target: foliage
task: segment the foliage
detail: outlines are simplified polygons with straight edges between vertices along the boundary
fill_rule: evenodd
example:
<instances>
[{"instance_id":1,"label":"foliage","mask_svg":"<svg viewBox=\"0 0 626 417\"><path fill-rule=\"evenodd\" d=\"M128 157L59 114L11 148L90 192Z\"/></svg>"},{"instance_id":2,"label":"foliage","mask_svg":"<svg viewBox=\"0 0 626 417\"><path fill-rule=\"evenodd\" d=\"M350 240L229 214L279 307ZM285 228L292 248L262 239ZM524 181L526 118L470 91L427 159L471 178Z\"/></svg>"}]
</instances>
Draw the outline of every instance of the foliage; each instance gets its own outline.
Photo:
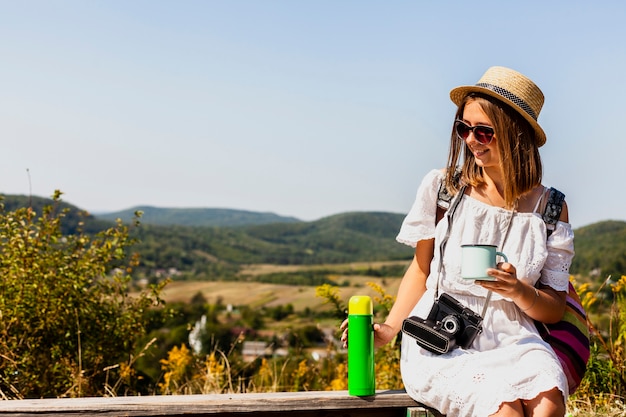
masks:
<instances>
[{"instance_id":1,"label":"foliage","mask_svg":"<svg viewBox=\"0 0 626 417\"><path fill-rule=\"evenodd\" d=\"M150 226L139 229L141 243L136 250L143 256L141 267L147 270L175 268L181 271L192 271L195 279L237 279L238 265L257 263L285 265L289 264L314 265L365 261L410 259L411 249L396 243L394 238L402 219L401 215L386 213L345 213L310 222L282 223L235 228L213 227ZM626 222L606 221L576 229L576 254L571 269L573 274L604 276L609 275L619 276L626 272ZM380 273L398 276L398 269Z\"/></svg>"},{"instance_id":2,"label":"foliage","mask_svg":"<svg viewBox=\"0 0 626 417\"><path fill-rule=\"evenodd\" d=\"M162 365L162 370L164 371L163 382L158 385L162 394L168 394L179 390L182 383L188 375L193 358L191 353L184 343L181 347L176 346L168 352L168 357L160 361Z\"/></svg>"},{"instance_id":3,"label":"foliage","mask_svg":"<svg viewBox=\"0 0 626 417\"><path fill-rule=\"evenodd\" d=\"M324 284L316 288L316 296L322 298L325 304L329 304L333 306L335 315L339 318L343 318L347 310L346 305L341 299L338 288L329 284Z\"/></svg>"},{"instance_id":4,"label":"foliage","mask_svg":"<svg viewBox=\"0 0 626 417\"><path fill-rule=\"evenodd\" d=\"M594 275L599 277L614 276L620 276L626 273L626 222L620 221L605 221L580 228L575 231L576 241L576 255L574 258L571 269L573 274Z\"/></svg>"},{"instance_id":5,"label":"foliage","mask_svg":"<svg viewBox=\"0 0 626 417\"><path fill-rule=\"evenodd\" d=\"M172 216L171 225L146 224L131 231L137 240L134 250L140 254L140 262L135 269L134 279L145 277L152 280L157 276L171 276L177 279L198 279L211 280L234 279L241 265L254 263L311 265L363 261L410 259L411 250L403 245L397 244L394 239L403 216L399 214L385 213L345 213L310 222L295 221L291 218L274 217L268 218L261 213L247 213L272 224L231 227L223 226L222 222L232 215L227 209L225 217L217 217L212 226L184 225L186 217L194 209L173 210L165 209ZM84 215L84 231L98 231L115 225L104 217ZM44 199L15 196L5 196L15 208L28 206L29 201L44 203ZM66 204L68 218L72 218L81 210ZM128 220L128 212L123 217ZM206 209L198 209L200 213ZM74 232L69 228L66 232Z\"/></svg>"},{"instance_id":6,"label":"foliage","mask_svg":"<svg viewBox=\"0 0 626 417\"><path fill-rule=\"evenodd\" d=\"M410 249L396 243L394 238L402 221L403 216L398 214L368 212L370 213L345 213L327 217L313 222L286 224L265 225L243 228L248 236L282 247L285 251L274 256L270 253L266 263L283 264L319 264L352 262L360 260L388 260L407 259L413 253Z\"/></svg>"},{"instance_id":7,"label":"foliage","mask_svg":"<svg viewBox=\"0 0 626 417\"><path fill-rule=\"evenodd\" d=\"M252 362L242 362L236 347L247 339L245 335L233 340L229 350L224 350L214 344L205 355L193 355L185 346L174 346L161 361L163 372L163 382L159 384L159 392L164 393L179 394L241 392L262 392L347 389L347 358L345 350L341 350L333 341L324 341L324 336L317 326L306 325L293 329L284 336L284 346L290 350L287 356L260 357ZM402 389L399 367L399 344L395 341L376 350L376 379L377 389ZM324 284L318 288L317 295L325 299L337 308L336 314L339 318L345 316L344 304L340 297L338 288ZM394 299L380 287L374 284L369 284L380 296L374 297L376 314L386 315ZM316 359L306 350L312 346L324 346L325 355ZM270 315L272 309L265 312ZM274 343L281 343L274 339Z\"/></svg>"},{"instance_id":8,"label":"foliage","mask_svg":"<svg viewBox=\"0 0 626 417\"><path fill-rule=\"evenodd\" d=\"M614 296L608 310L608 323L601 327L589 321L593 336L592 350L586 374L575 396L577 398L584 398L586 402L596 407L606 408L612 406L617 400L623 403L626 397L626 275L622 275L620 279L614 282L608 279L595 291L587 284L577 288L582 295L583 306L590 312L600 304L606 303L605 300L597 297L603 286L608 285Z\"/></svg>"},{"instance_id":9,"label":"foliage","mask_svg":"<svg viewBox=\"0 0 626 417\"><path fill-rule=\"evenodd\" d=\"M179 272L175 279L215 280L248 280L252 277L239 275L240 266L251 264L306 265L334 264L347 262L408 259L411 255L411 249L394 242L396 227L389 226L395 222L400 223L401 219L393 215L373 217L369 228L362 231L351 229L349 219L354 215L340 216L344 220L339 222L334 216L314 222L302 223L285 223L262 226L231 228L217 227L154 226L148 224L133 232L138 241L136 249L141 255L140 271L148 277L156 271L166 271L173 269ZM295 285L320 285L320 274L298 277L281 274L256 277L252 279L268 282L286 279ZM387 224L388 230L384 237L376 235L378 223ZM378 271L383 274L394 274L396 269Z\"/></svg>"},{"instance_id":10,"label":"foliage","mask_svg":"<svg viewBox=\"0 0 626 417\"><path fill-rule=\"evenodd\" d=\"M64 201L34 196L16 195L3 196L3 200L4 210L8 212L16 211L21 208L29 208L34 212L39 213L43 213L45 206L55 206L57 211L62 211L64 215L63 221L60 226L62 234L75 234L79 229L85 233L95 233L114 226L116 222L113 222L98 218Z\"/></svg>"},{"instance_id":11,"label":"foliage","mask_svg":"<svg viewBox=\"0 0 626 417\"><path fill-rule=\"evenodd\" d=\"M128 248L133 243L127 227L120 224L91 236L83 232L79 221L74 234L62 235L62 224L68 209L59 209L61 193L57 191L53 197L54 205L44 206L39 216L31 207L0 212L0 394L5 398L25 398L102 395L113 386L121 390L129 388L122 383L111 382L131 377L129 366L135 362L139 338L144 334L146 310L159 303L159 292L164 284L142 292L136 297L130 297L128 293L131 272L139 259L128 255Z\"/></svg>"},{"instance_id":12,"label":"foliage","mask_svg":"<svg viewBox=\"0 0 626 417\"><path fill-rule=\"evenodd\" d=\"M412 252L410 248L396 243L394 238L403 219L401 214L370 212L344 213L309 222L303 222L277 216L266 217L266 213L242 212L218 209L162 209L143 207L147 215L163 216L162 224L145 224L140 228L131 230L138 242L134 249L140 256L140 262L135 269L134 279L145 278L157 283L159 277L170 276L176 279L211 280L227 280L250 279L239 274L241 266L253 263L287 265L316 265L378 260L382 261L410 259ZM576 255L570 271L575 275L618 276L626 273L626 221L605 221L576 229ZM84 232L89 233L103 230L114 225L103 216L79 215L80 209L65 203L59 203L68 210L62 227L64 234L73 233L80 220ZM48 200L36 197L5 196L6 207L13 209L32 206L38 213ZM251 216L257 221L270 223L241 226L242 222L250 224L245 216ZM288 276L270 276L258 279L282 279ZM390 276L399 276L398 271L381 272ZM131 211L126 210L122 218L128 221ZM239 224L237 228L225 224ZM319 280L312 285L319 285Z\"/></svg>"}]
</instances>

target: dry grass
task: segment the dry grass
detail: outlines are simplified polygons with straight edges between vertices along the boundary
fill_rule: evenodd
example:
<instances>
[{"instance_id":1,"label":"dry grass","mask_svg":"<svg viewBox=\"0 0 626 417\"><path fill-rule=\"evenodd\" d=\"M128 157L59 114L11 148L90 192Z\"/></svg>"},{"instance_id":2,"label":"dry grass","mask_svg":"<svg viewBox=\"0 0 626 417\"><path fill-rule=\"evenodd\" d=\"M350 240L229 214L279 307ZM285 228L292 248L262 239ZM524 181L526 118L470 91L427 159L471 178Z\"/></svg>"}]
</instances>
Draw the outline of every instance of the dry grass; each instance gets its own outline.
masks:
<instances>
[{"instance_id":1,"label":"dry grass","mask_svg":"<svg viewBox=\"0 0 626 417\"><path fill-rule=\"evenodd\" d=\"M615 396L611 394L606 394L601 397L596 396L593 400L594 404L588 399L571 397L568 402L567 407L568 412L567 417L622 417L626 416L626 403L624 399Z\"/></svg>"},{"instance_id":2,"label":"dry grass","mask_svg":"<svg viewBox=\"0 0 626 417\"><path fill-rule=\"evenodd\" d=\"M253 264L244 266L241 271L240 275L257 275L275 273L295 272L305 270L324 270L341 271L370 268L377 269L384 266L399 265L409 266L409 260L406 261L357 262L342 264L300 265L285 265L263 264Z\"/></svg>"},{"instance_id":3,"label":"dry grass","mask_svg":"<svg viewBox=\"0 0 626 417\"><path fill-rule=\"evenodd\" d=\"M183 281L174 281L167 285L161 295L166 302L187 302L199 291L211 304L220 299L223 304L246 305L257 307L292 304L296 310L301 311L308 307L313 310L325 308L324 300L315 295L316 286L311 287L251 282L231 282ZM350 286L340 287L340 293L342 299L347 301L351 295L368 295L373 297L377 295L366 283L373 282L385 288L389 294L395 294L400 282L400 277L394 278L380 278L367 276L341 275L342 271L370 266L375 269L384 263L363 263L361 264L348 264L327 266L321 265L310 266L278 265L249 265L242 271L242 275L257 276L263 274L282 272L295 272L303 270L328 269L338 272L330 277L339 285L348 282ZM406 261L401 263L409 265Z\"/></svg>"}]
</instances>

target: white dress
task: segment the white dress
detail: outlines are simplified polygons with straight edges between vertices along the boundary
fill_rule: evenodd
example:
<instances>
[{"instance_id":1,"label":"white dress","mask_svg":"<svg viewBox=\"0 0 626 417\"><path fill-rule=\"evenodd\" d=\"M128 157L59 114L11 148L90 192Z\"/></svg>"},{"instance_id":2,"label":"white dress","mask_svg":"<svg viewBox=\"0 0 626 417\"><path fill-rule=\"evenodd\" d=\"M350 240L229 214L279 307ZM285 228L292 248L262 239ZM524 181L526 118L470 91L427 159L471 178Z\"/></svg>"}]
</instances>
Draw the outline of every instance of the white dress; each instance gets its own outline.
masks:
<instances>
[{"instance_id":1,"label":"white dress","mask_svg":"<svg viewBox=\"0 0 626 417\"><path fill-rule=\"evenodd\" d=\"M419 347L411 337L404 335L402 339L401 372L407 393L417 401L432 407L449 416L473 416L484 417L496 412L502 403L522 399L532 399L541 393L557 387L566 399L568 395L568 385L560 364L551 348L539 336L532 320L511 301L493 293L483 321L483 330L468 350L459 348L443 355L435 355ZM495 244L516 268L518 279L533 285L538 281L560 291L568 289L569 267L574 254L571 224L560 222L546 241L546 225L538 213L515 213L511 221L511 211L491 206L465 195L461 200L453 219L453 225L445 251L443 272L439 282L439 292L446 292L480 315L488 292L470 280L460 278L461 244ZM403 223L397 238L399 242L415 247L419 240L435 238L435 249L427 285L427 291L410 314L425 318L432 307L439 266L439 244L446 233L448 223L446 216L434 227L438 190L443 177L443 171L433 170L425 176L418 190L415 202ZM502 248L502 242L510 220L510 232Z\"/></svg>"}]
</instances>

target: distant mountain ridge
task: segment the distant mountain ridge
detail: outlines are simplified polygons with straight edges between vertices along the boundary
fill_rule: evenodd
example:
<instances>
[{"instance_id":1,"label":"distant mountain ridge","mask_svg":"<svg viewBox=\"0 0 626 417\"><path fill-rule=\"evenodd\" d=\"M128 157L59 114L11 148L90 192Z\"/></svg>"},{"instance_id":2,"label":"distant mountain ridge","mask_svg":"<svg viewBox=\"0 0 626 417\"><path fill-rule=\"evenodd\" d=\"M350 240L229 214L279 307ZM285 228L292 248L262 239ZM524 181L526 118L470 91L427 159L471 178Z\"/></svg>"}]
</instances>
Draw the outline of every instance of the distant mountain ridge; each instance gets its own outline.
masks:
<instances>
[{"instance_id":1,"label":"distant mountain ridge","mask_svg":"<svg viewBox=\"0 0 626 417\"><path fill-rule=\"evenodd\" d=\"M211 277L233 274L238 265L257 263L287 264L296 265L408 259L412 256L412 248L397 243L395 239L404 215L384 212L350 212L333 215L314 221L301 221L293 217L229 209L165 209L143 206L119 212L93 216L70 204L60 201L57 205L57 211L66 210L62 226L63 233L74 233L78 228L90 234L114 226L114 219L130 220L137 209L143 211L142 226L132 230L139 239L136 249L140 255L144 269L173 268ZM572 274L589 274L605 278L609 275L617 277L626 273L626 222L609 220L582 227L574 230L576 252L571 269ZM37 197L5 195L1 199L5 212L31 206L39 217L44 205L53 205L53 200Z\"/></svg>"},{"instance_id":2,"label":"distant mountain ridge","mask_svg":"<svg viewBox=\"0 0 626 417\"><path fill-rule=\"evenodd\" d=\"M105 220L114 221L118 218L125 222L131 221L137 211L142 211L141 222L145 224L168 226L178 225L183 226L208 226L229 227L246 226L279 223L296 223L302 221L294 217L282 216L273 213L221 208L163 208L151 206L138 206L121 211L99 214L95 217Z\"/></svg>"}]
</instances>

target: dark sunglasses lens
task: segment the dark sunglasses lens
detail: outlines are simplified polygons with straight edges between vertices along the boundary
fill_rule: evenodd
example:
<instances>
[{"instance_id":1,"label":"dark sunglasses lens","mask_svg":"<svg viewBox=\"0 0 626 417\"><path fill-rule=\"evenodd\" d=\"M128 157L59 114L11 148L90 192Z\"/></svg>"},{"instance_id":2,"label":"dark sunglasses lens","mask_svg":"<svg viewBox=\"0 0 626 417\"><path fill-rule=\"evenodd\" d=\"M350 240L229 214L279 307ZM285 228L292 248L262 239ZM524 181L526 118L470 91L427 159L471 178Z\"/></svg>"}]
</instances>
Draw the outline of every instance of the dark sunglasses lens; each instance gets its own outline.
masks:
<instances>
[{"instance_id":1,"label":"dark sunglasses lens","mask_svg":"<svg viewBox=\"0 0 626 417\"><path fill-rule=\"evenodd\" d=\"M487 127L480 126L476 126L475 128L474 126L474 135L477 141L482 144L487 144L491 142L494 132L491 128Z\"/></svg>"},{"instance_id":2,"label":"dark sunglasses lens","mask_svg":"<svg viewBox=\"0 0 626 417\"><path fill-rule=\"evenodd\" d=\"M471 128L463 122L457 121L455 126L456 130L457 133L460 138L464 140L468 138Z\"/></svg>"}]
</instances>

